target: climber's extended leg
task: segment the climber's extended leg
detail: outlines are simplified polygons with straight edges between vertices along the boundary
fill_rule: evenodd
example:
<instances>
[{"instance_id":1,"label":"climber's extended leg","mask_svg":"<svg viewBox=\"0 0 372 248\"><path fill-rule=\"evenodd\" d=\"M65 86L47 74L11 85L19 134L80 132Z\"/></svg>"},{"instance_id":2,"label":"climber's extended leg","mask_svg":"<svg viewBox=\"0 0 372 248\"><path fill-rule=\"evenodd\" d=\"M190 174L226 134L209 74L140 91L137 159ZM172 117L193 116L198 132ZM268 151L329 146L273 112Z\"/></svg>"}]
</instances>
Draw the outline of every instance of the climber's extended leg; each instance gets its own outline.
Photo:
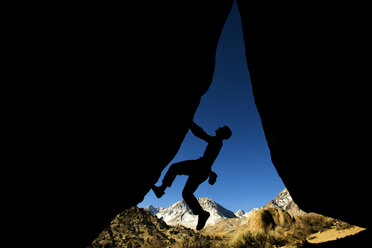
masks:
<instances>
[{"instance_id":1,"label":"climber's extended leg","mask_svg":"<svg viewBox=\"0 0 372 248\"><path fill-rule=\"evenodd\" d=\"M208 174L204 175L193 175L193 174L189 176L189 177L183 190L182 195L186 203L196 216L197 214L198 216L198 223L196 229L200 230L205 226L206 222L210 215L209 212L203 210L193 193L195 192L199 185L203 182L208 178Z\"/></svg>"}]
</instances>

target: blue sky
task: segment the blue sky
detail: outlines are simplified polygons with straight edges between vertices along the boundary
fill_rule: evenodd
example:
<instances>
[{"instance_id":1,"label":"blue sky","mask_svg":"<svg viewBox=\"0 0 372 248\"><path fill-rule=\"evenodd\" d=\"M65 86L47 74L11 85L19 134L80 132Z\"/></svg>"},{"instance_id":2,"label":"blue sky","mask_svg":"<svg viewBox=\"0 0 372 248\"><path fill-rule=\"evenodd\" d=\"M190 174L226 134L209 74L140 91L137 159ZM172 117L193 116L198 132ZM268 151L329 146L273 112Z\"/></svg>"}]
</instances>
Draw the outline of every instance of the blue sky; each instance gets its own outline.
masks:
<instances>
[{"instance_id":1,"label":"blue sky","mask_svg":"<svg viewBox=\"0 0 372 248\"><path fill-rule=\"evenodd\" d=\"M195 122L201 126L208 134L215 135L214 130L221 126L228 125L233 133L230 139L224 141L224 145L212 168L218 175L216 185L210 186L207 181L200 185L195 193L195 197L209 197L226 208L235 212L239 209L248 211L256 207L261 207L276 196L285 186L276 171L271 161L268 147L264 135L259 116L254 102L249 74L245 58L244 43L239 14L235 2L232 11L224 27L218 46L217 51L215 72L211 86L208 91L203 97L194 118ZM188 176L178 176L171 187L167 189L165 194L161 199L157 199L152 191L147 194L143 202L137 206L141 207L152 205L158 207L167 207L182 199L181 193ZM157 184L159 186L170 164L185 160L196 159L202 156L207 143L197 138L189 131L178 153L162 174Z\"/></svg>"}]
</instances>

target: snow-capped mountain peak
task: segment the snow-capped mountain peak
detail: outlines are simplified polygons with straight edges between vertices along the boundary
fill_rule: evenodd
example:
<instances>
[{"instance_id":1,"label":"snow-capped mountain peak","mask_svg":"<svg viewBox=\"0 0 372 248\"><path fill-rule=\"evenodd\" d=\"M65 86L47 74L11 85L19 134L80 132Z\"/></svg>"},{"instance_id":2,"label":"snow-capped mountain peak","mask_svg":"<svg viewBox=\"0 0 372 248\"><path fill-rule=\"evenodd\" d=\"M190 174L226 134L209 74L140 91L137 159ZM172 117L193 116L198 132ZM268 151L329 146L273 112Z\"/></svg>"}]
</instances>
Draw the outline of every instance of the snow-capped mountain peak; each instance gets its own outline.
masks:
<instances>
[{"instance_id":1,"label":"snow-capped mountain peak","mask_svg":"<svg viewBox=\"0 0 372 248\"><path fill-rule=\"evenodd\" d=\"M287 188L286 188L280 192L275 198L266 204L263 208L276 208L281 209L287 211L290 215L294 216L299 215L303 215L307 213L303 211L297 206L299 205L295 204Z\"/></svg>"},{"instance_id":2,"label":"snow-capped mountain peak","mask_svg":"<svg viewBox=\"0 0 372 248\"><path fill-rule=\"evenodd\" d=\"M197 224L198 218L197 216L193 214L191 210L183 200L182 200L166 208L156 208L150 205L144 209L155 215L170 225L182 225L191 228L195 228ZM213 225L224 219L229 218L238 218L232 211L226 209L211 199L207 198L197 198L200 204L204 210L209 212L211 215L207 222L207 226L209 224Z\"/></svg>"},{"instance_id":3,"label":"snow-capped mountain peak","mask_svg":"<svg viewBox=\"0 0 372 248\"><path fill-rule=\"evenodd\" d=\"M246 217L247 213L244 211L240 209L235 213L235 215L236 217L241 218Z\"/></svg>"},{"instance_id":4,"label":"snow-capped mountain peak","mask_svg":"<svg viewBox=\"0 0 372 248\"><path fill-rule=\"evenodd\" d=\"M160 212L163 208L154 207L153 205L150 205L144 208L144 210L145 210L153 215L155 215Z\"/></svg>"},{"instance_id":5,"label":"snow-capped mountain peak","mask_svg":"<svg viewBox=\"0 0 372 248\"><path fill-rule=\"evenodd\" d=\"M290 202L293 201L292 198L289 193L286 187L285 189L278 194L272 201L273 205L277 208L279 208L285 210L286 210Z\"/></svg>"},{"instance_id":6,"label":"snow-capped mountain peak","mask_svg":"<svg viewBox=\"0 0 372 248\"><path fill-rule=\"evenodd\" d=\"M244 211L240 209L235 213L235 216L239 218L245 218L249 216L252 212L253 211L255 211L259 208L255 208L253 209L249 212Z\"/></svg>"},{"instance_id":7,"label":"snow-capped mountain peak","mask_svg":"<svg viewBox=\"0 0 372 248\"><path fill-rule=\"evenodd\" d=\"M240 209L235 213L235 216L239 218L244 218L248 217L251 213L256 211L260 209L261 208L254 208L249 212L247 212Z\"/></svg>"}]
</instances>

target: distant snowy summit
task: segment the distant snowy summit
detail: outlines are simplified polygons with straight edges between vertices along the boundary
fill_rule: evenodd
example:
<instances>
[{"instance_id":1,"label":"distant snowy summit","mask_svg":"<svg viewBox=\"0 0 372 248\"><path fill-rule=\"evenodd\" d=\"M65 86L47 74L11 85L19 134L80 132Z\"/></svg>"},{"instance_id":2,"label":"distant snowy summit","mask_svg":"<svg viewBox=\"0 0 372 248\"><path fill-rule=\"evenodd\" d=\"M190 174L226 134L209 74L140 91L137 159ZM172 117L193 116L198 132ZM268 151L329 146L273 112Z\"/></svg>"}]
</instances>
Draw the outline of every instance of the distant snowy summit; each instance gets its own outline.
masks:
<instances>
[{"instance_id":1,"label":"distant snowy summit","mask_svg":"<svg viewBox=\"0 0 372 248\"><path fill-rule=\"evenodd\" d=\"M242 210L241 209L236 212L235 215L236 217L240 218L244 218L248 217L251 213L258 210L260 208L256 208L252 209L250 212L246 212Z\"/></svg>"},{"instance_id":2,"label":"distant snowy summit","mask_svg":"<svg viewBox=\"0 0 372 248\"><path fill-rule=\"evenodd\" d=\"M191 228L195 228L197 224L198 218L197 216L193 214L191 210L183 200L182 200L166 208L157 208L151 205L146 207L145 210L156 216L160 219L164 221L169 225L180 225ZM225 219L230 218L243 218L247 213L241 209L237 212L239 215L234 214L233 212L227 209L215 202L211 199L207 198L198 198L199 203L205 211L208 211L211 215L206 224L207 225L214 225L219 222Z\"/></svg>"},{"instance_id":3,"label":"distant snowy summit","mask_svg":"<svg viewBox=\"0 0 372 248\"><path fill-rule=\"evenodd\" d=\"M151 205L144 208L147 211L165 222L169 225L181 225L190 228L195 228L197 224L198 218L197 216L193 214L191 210L183 200L182 200L166 208L158 208ZM235 214L217 203L211 199L207 198L197 198L200 204L204 210L208 211L211 215L206 224L212 226L224 220L233 218L237 219L239 218L243 220L251 214L262 208L254 208L249 212L240 209ZM275 198L262 207L263 208L274 208L281 209L288 212L292 216L307 214L299 208L294 202L287 189L286 188L278 194Z\"/></svg>"},{"instance_id":4,"label":"distant snowy summit","mask_svg":"<svg viewBox=\"0 0 372 248\"><path fill-rule=\"evenodd\" d=\"M265 206L271 203L272 207L279 208L283 210L286 210L290 204L293 200L288 191L287 188L284 188L276 197L267 204Z\"/></svg>"},{"instance_id":5,"label":"distant snowy summit","mask_svg":"<svg viewBox=\"0 0 372 248\"><path fill-rule=\"evenodd\" d=\"M155 207L152 205L150 205L146 207L145 206L144 210L148 211L150 214L155 215L157 214L165 208L161 208Z\"/></svg>"},{"instance_id":6,"label":"distant snowy summit","mask_svg":"<svg viewBox=\"0 0 372 248\"><path fill-rule=\"evenodd\" d=\"M307 214L307 213L300 209L298 205L294 202L286 187L285 187L275 198L267 203L263 208L274 208L281 209L288 212L291 216L298 216Z\"/></svg>"}]
</instances>

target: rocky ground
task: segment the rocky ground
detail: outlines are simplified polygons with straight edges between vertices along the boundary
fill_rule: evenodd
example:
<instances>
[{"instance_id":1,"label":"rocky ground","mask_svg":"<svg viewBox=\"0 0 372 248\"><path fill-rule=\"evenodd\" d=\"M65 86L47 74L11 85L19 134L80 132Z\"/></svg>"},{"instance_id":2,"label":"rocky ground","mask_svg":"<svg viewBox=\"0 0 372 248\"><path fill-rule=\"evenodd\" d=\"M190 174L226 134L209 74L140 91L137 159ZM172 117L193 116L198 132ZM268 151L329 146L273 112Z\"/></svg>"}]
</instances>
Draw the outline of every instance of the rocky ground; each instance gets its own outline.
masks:
<instances>
[{"instance_id":1,"label":"rocky ground","mask_svg":"<svg viewBox=\"0 0 372 248\"><path fill-rule=\"evenodd\" d=\"M88 248L106 248L143 247L160 248L164 247L175 248L243 248L250 247L271 248L276 247L295 248L350 247L365 247L359 245L364 243L368 237L368 233L363 228L354 226L342 221L314 213L307 213L301 210L293 201L288 191L284 189L279 195L262 207L254 209L248 213L240 211L235 214L216 203L212 199L204 198L199 199L203 207L211 213L211 217L214 221L209 222L204 229L198 232L184 225L196 226L197 219L182 201L174 204L167 208L156 208L151 206L144 209L133 207L124 211L115 217L110 226L105 229L101 233Z\"/></svg>"},{"instance_id":2,"label":"rocky ground","mask_svg":"<svg viewBox=\"0 0 372 248\"><path fill-rule=\"evenodd\" d=\"M147 211L136 207L133 207L124 211L115 218L111 223L96 239L89 248L105 248L144 247L159 248L163 247L178 248L195 248L199 247L208 248L217 248L270 247L314 247L307 245L323 243L332 240L343 238L349 235L354 235L363 230L363 228L353 226L348 224L331 218L316 214L311 213L306 215L293 217L283 210L275 208L260 209L253 212L245 219L232 219L219 223L214 227L198 232L192 229L181 226L170 226ZM239 227L232 231L231 226ZM236 221L245 222L237 224Z\"/></svg>"},{"instance_id":3,"label":"rocky ground","mask_svg":"<svg viewBox=\"0 0 372 248\"><path fill-rule=\"evenodd\" d=\"M141 208L133 207L124 211L117 216L105 230L97 237L89 248L122 248L126 247L130 248L139 247L149 247L153 248L168 247L189 247L188 244L193 244L203 248L204 243L208 243L211 238L200 234L191 229L181 226L169 226L163 221L152 215Z\"/></svg>"}]
</instances>

